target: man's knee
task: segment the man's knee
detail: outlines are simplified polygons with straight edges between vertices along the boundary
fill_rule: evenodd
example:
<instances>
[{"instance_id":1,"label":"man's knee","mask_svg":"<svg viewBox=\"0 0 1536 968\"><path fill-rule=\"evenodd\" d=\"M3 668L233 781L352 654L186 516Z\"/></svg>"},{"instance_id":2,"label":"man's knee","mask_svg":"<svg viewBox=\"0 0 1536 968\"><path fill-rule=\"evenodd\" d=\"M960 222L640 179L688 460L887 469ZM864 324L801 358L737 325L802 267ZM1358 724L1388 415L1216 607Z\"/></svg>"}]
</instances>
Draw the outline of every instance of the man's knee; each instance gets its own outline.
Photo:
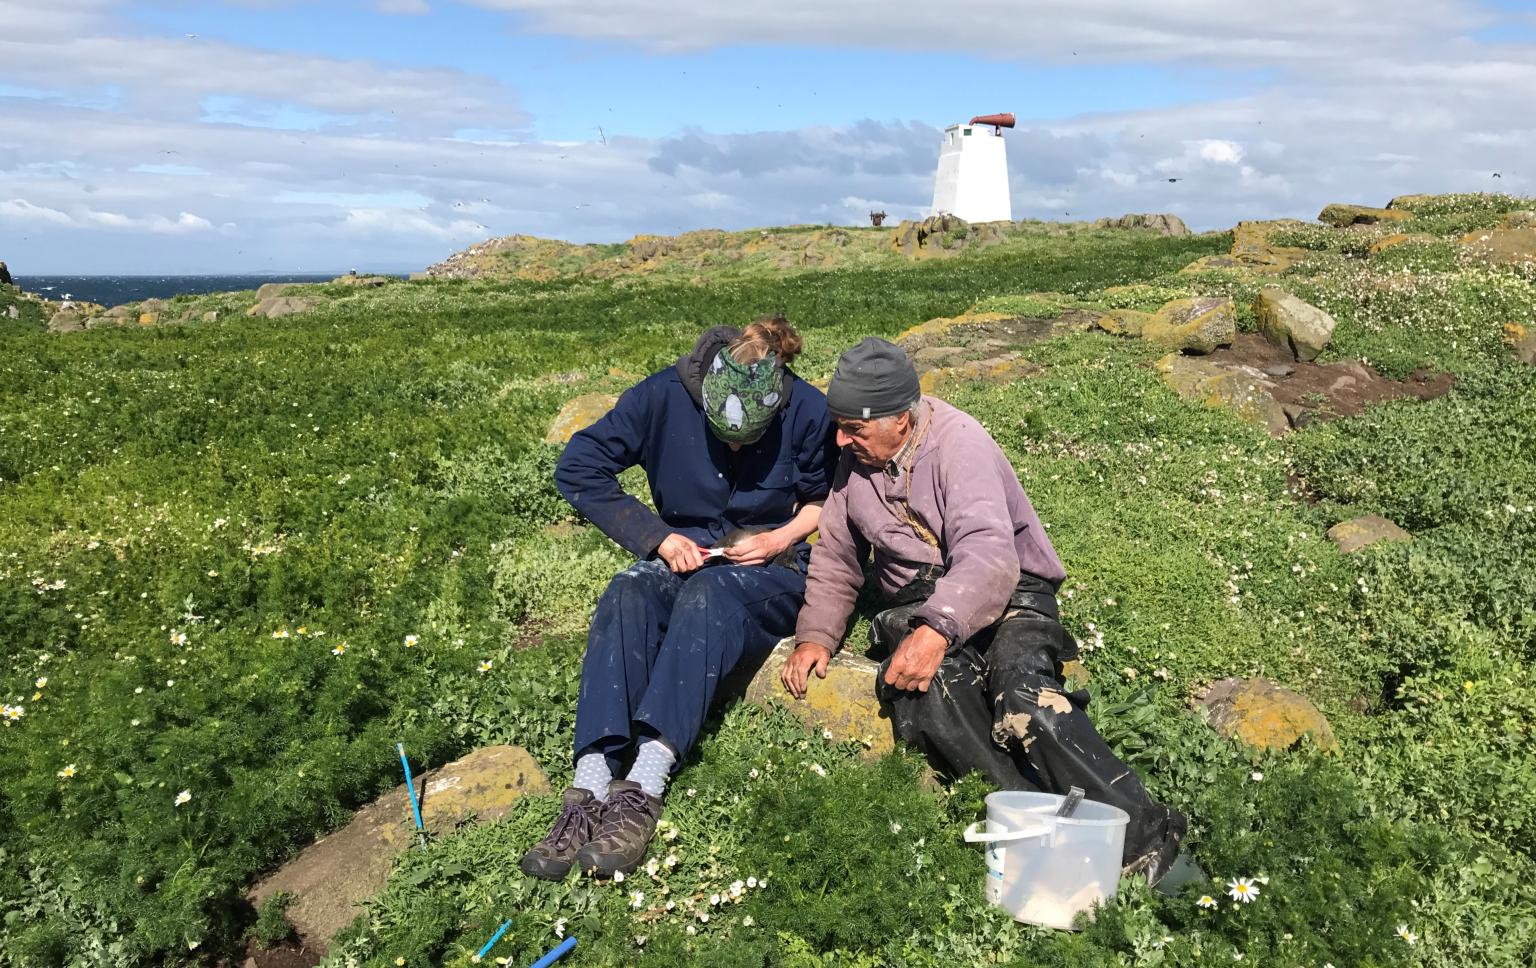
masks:
<instances>
[{"instance_id":1,"label":"man's knee","mask_svg":"<svg viewBox=\"0 0 1536 968\"><path fill-rule=\"evenodd\" d=\"M888 658L879 666L876 682L877 698L892 704L907 707L912 718L920 721L933 718L943 719L953 715L953 708L968 689L980 693L985 687L985 671L978 658L966 649L948 655L943 659L931 680L926 691L910 690L898 690L886 682L886 674L892 660Z\"/></svg>"},{"instance_id":2,"label":"man's knee","mask_svg":"<svg viewBox=\"0 0 1536 968\"><path fill-rule=\"evenodd\" d=\"M1025 750L1037 743L1052 745L1065 742L1068 737L1071 719L1080 710L1074 697L1066 692L1059 681L1052 676L1028 675L1016 679L994 696L994 741L1005 747L1017 741Z\"/></svg>"}]
</instances>

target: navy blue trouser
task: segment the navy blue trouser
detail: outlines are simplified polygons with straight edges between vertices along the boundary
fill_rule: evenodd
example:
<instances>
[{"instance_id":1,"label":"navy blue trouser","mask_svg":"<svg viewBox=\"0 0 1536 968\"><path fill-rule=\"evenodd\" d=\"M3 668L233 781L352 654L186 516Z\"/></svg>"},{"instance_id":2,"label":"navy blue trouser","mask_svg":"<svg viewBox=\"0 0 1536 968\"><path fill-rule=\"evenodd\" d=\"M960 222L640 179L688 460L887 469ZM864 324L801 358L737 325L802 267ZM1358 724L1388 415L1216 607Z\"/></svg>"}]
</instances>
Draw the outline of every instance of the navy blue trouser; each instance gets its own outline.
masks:
<instances>
[{"instance_id":1,"label":"navy blue trouser","mask_svg":"<svg viewBox=\"0 0 1536 968\"><path fill-rule=\"evenodd\" d=\"M662 560L641 561L614 577L601 597L590 628L579 693L574 744L577 757L592 750L606 754L616 772L620 767L615 755L639 736L656 736L667 742L682 760L695 743L719 683L739 662L760 662L780 639L792 633L805 590L804 574L780 565L746 566L712 564L687 575L675 575Z\"/></svg>"}]
</instances>

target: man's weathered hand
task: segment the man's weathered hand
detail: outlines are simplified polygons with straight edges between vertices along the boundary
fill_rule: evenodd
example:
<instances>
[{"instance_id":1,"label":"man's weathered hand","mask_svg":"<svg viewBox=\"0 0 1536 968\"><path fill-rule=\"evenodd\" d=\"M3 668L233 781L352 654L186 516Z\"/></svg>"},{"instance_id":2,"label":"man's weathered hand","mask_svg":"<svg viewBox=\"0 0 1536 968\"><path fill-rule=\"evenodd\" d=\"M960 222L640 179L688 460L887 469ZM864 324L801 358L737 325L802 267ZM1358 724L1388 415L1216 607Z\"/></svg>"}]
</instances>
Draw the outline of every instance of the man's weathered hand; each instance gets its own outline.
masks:
<instances>
[{"instance_id":1,"label":"man's weathered hand","mask_svg":"<svg viewBox=\"0 0 1536 968\"><path fill-rule=\"evenodd\" d=\"M918 625L903 639L894 652L885 672L884 681L898 690L926 692L945 655L947 642L943 635L926 625Z\"/></svg>"},{"instance_id":2,"label":"man's weathered hand","mask_svg":"<svg viewBox=\"0 0 1536 968\"><path fill-rule=\"evenodd\" d=\"M825 678L832 651L821 645L810 642L800 642L785 664L781 673L781 680L786 689L797 699L804 698L808 684L809 672L814 670L818 678Z\"/></svg>"},{"instance_id":3,"label":"man's weathered hand","mask_svg":"<svg viewBox=\"0 0 1536 968\"><path fill-rule=\"evenodd\" d=\"M788 549L790 543L777 529L749 536L726 548L724 557L733 564L742 565L762 565L770 562Z\"/></svg>"},{"instance_id":4,"label":"man's weathered hand","mask_svg":"<svg viewBox=\"0 0 1536 968\"><path fill-rule=\"evenodd\" d=\"M701 567L705 560L702 552L696 542L679 533L673 533L663 540L656 551L673 572L679 574L694 571Z\"/></svg>"}]
</instances>

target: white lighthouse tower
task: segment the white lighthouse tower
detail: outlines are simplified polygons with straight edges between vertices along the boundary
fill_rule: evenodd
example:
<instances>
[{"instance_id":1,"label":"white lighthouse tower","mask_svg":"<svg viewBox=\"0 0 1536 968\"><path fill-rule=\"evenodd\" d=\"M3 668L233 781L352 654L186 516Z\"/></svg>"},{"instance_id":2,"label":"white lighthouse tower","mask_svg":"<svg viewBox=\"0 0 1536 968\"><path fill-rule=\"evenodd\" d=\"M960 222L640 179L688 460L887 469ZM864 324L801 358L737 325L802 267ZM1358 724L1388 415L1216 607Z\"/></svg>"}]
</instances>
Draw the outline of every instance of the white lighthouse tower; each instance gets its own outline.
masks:
<instances>
[{"instance_id":1,"label":"white lighthouse tower","mask_svg":"<svg viewBox=\"0 0 1536 968\"><path fill-rule=\"evenodd\" d=\"M975 117L967 124L954 124L945 129L935 180L931 215L948 213L970 222L1011 221L1011 202L1008 183L1005 142L1001 133L1003 127L1013 128L1015 121L1013 114L997 114Z\"/></svg>"}]
</instances>

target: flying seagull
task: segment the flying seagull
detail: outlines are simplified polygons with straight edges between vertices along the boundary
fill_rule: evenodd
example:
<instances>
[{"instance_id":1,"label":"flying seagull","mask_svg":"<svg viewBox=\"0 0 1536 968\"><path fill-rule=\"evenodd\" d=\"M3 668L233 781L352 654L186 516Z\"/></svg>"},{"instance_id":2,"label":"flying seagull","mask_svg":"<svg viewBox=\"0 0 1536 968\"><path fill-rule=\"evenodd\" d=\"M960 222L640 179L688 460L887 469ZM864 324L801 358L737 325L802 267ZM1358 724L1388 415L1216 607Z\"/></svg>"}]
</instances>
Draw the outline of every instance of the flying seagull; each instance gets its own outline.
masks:
<instances>
[{"instance_id":1,"label":"flying seagull","mask_svg":"<svg viewBox=\"0 0 1536 968\"><path fill-rule=\"evenodd\" d=\"M1175 177L1171 177L1166 180L1170 183L1174 183L1178 182L1183 179Z\"/></svg>"}]
</instances>

